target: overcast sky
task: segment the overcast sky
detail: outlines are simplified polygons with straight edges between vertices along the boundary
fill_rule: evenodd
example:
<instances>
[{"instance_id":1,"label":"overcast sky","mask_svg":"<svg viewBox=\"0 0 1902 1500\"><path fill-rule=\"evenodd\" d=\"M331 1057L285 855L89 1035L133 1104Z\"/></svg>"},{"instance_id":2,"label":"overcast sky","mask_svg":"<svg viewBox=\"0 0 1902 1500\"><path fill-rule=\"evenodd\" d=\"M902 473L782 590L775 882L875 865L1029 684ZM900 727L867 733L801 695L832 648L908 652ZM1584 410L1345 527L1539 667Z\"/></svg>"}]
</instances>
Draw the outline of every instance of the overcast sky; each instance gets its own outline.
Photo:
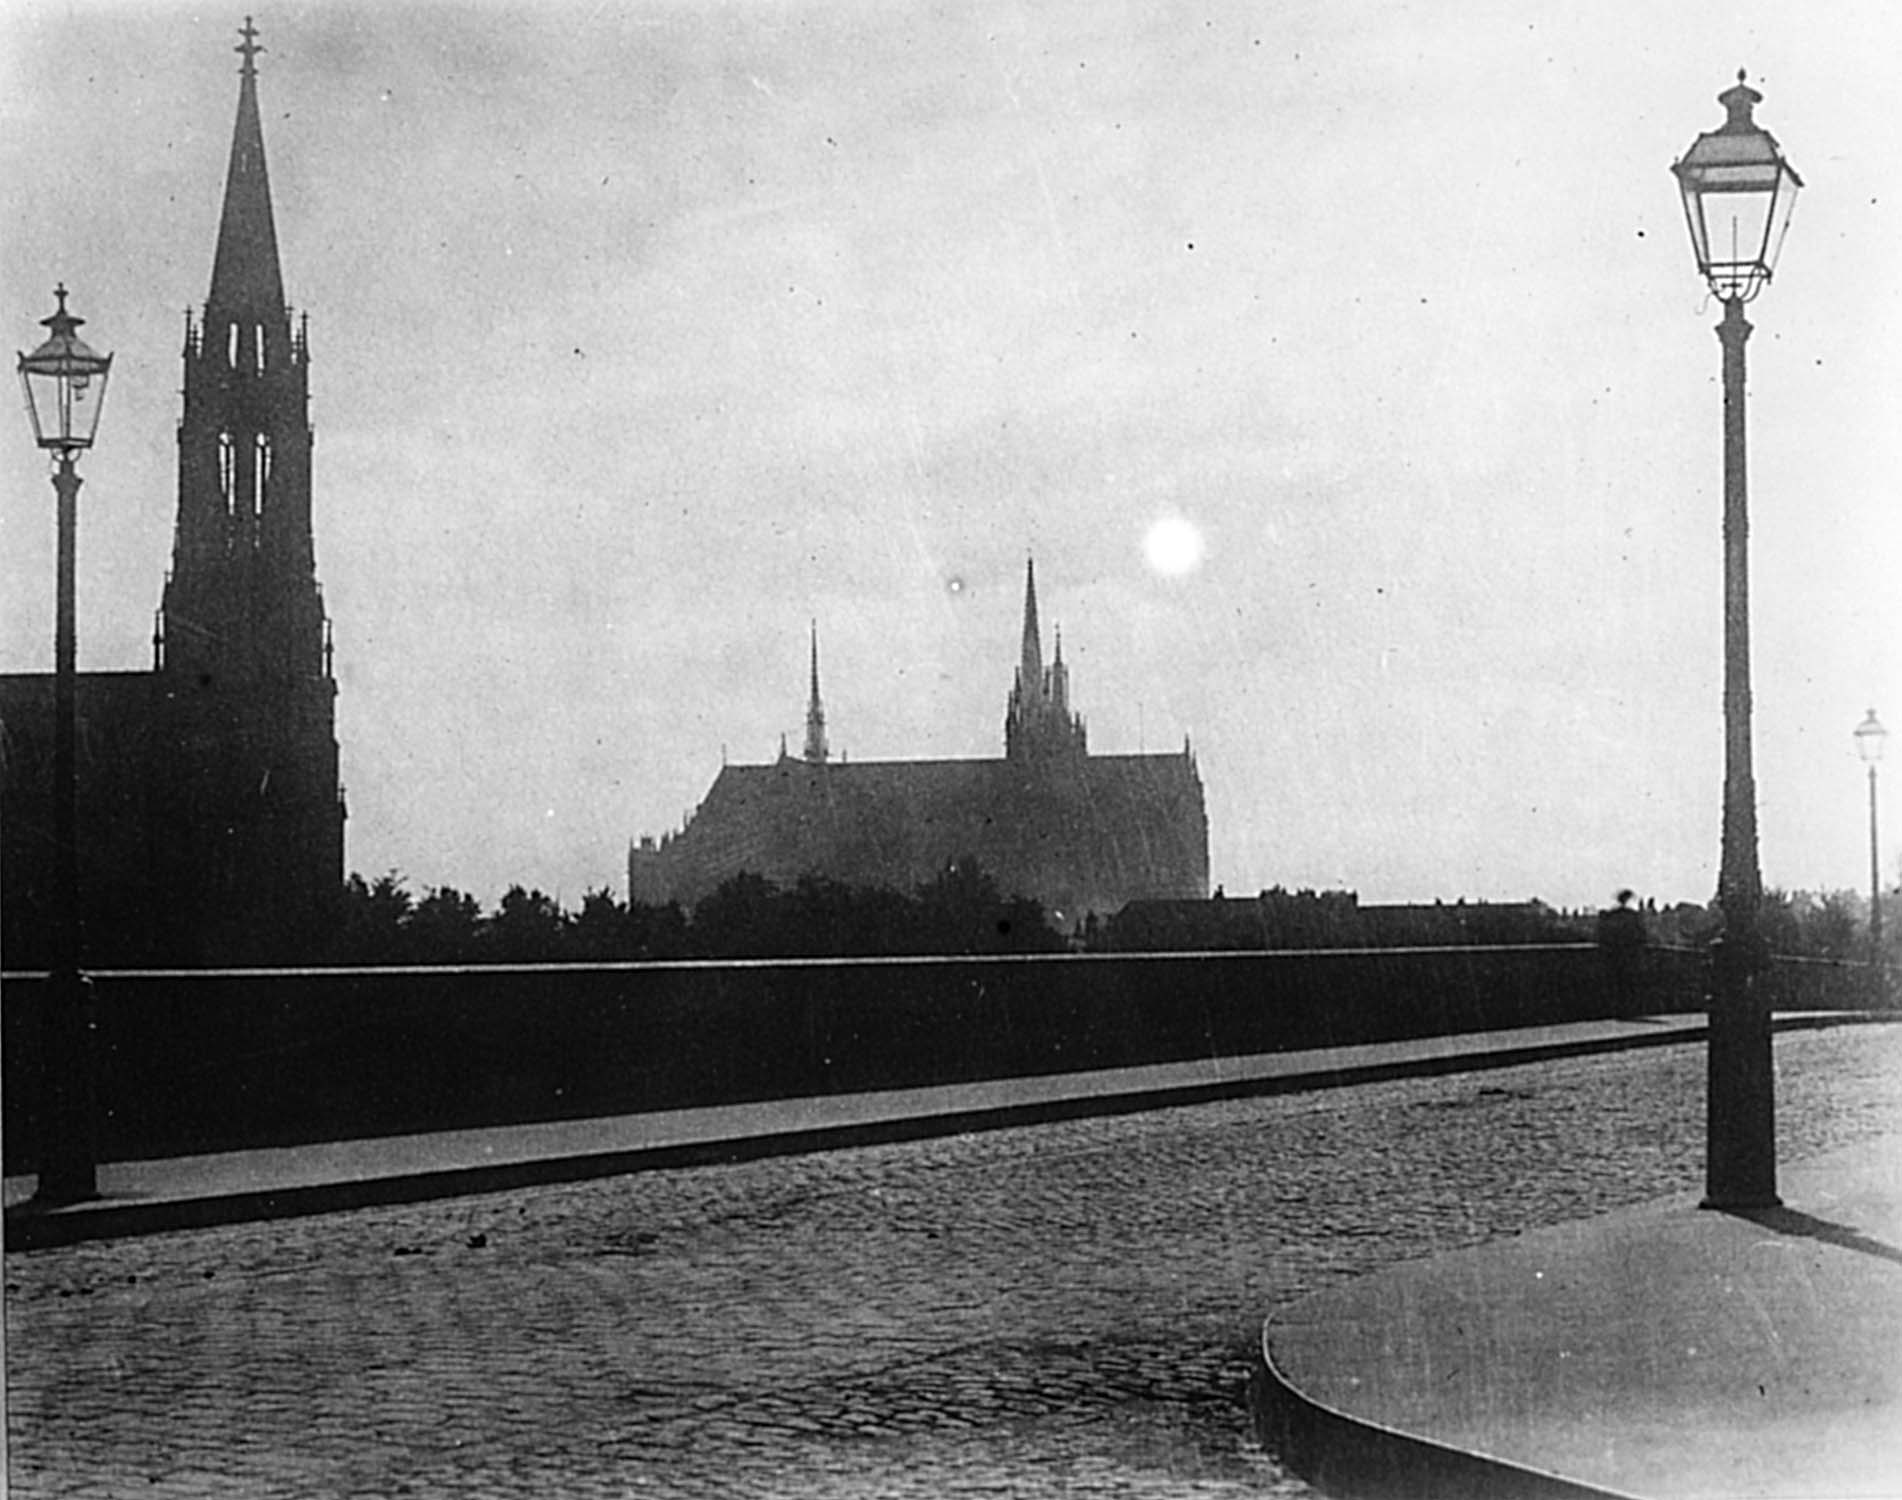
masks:
<instances>
[{"instance_id":1,"label":"overcast sky","mask_svg":"<svg viewBox=\"0 0 1902 1500\"><path fill-rule=\"evenodd\" d=\"M1889 3L1287 4L446 3L259 5L261 98L287 295L310 318L318 565L334 625L350 868L496 897L516 880L577 903L590 886L623 890L627 840L676 827L727 758L761 762L802 737L808 621L817 619L831 744L854 759L999 755L1029 553L1097 752L1194 746L1208 794L1213 878L1235 895L1275 884L1354 887L1369 901L1462 896L1602 905L1623 884L1662 899L1709 899L1717 870L1722 764L1719 348L1668 166L1723 114L1714 98L1744 65L1807 188L1749 348L1757 761L1765 880L1796 888L1867 886L1867 790L1850 732L1871 704L1902 732L1902 133L1894 125L1902 24ZM32 348L61 278L97 345L118 357L98 448L82 462L79 598L82 669L144 668L171 541L183 310L205 299L237 92L239 7L10 0L0 12L0 281L15 348ZM21 415L0 429L0 670L51 667L53 496ZM1902 848L1902 738L1882 863L1893 880Z\"/></svg>"}]
</instances>

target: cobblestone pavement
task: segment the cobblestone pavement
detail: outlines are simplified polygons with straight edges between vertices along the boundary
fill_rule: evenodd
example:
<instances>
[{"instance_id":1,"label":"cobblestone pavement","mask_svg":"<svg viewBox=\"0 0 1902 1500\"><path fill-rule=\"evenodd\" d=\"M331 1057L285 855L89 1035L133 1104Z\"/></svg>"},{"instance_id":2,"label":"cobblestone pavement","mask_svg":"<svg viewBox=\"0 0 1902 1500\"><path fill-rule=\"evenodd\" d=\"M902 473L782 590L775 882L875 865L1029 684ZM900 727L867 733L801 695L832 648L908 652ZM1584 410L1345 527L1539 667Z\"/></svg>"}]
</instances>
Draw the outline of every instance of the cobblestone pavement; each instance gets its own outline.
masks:
<instances>
[{"instance_id":1,"label":"cobblestone pavement","mask_svg":"<svg viewBox=\"0 0 1902 1500\"><path fill-rule=\"evenodd\" d=\"M1311 1290L1394 1263L1700 1185L1703 1048L1683 1046L921 1142L7 1256L10 1478L15 1496L1292 1496L1310 1493L1251 1443L1241 1392L1262 1316ZM1893 1131L1902 1115L1902 1025L1789 1034L1778 1039L1780 1133L1786 1160Z\"/></svg>"}]
</instances>

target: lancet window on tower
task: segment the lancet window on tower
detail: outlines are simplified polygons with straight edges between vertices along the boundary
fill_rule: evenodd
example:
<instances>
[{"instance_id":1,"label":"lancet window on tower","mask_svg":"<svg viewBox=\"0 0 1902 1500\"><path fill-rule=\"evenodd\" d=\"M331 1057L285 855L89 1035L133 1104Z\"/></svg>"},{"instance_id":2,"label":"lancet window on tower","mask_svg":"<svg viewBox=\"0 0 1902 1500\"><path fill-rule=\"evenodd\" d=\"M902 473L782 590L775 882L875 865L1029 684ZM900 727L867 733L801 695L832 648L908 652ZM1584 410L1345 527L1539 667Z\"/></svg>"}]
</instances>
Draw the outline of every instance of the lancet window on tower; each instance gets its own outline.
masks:
<instances>
[{"instance_id":1,"label":"lancet window on tower","mask_svg":"<svg viewBox=\"0 0 1902 1500\"><path fill-rule=\"evenodd\" d=\"M254 440L254 475L253 496L256 510L261 513L265 507L272 455L270 438L263 434L258 434Z\"/></svg>"},{"instance_id":2,"label":"lancet window on tower","mask_svg":"<svg viewBox=\"0 0 1902 1500\"><path fill-rule=\"evenodd\" d=\"M268 328L262 323L245 324L234 320L226 324L225 355L227 367L233 370L243 369L247 366L256 373L262 374L268 369Z\"/></svg>"},{"instance_id":3,"label":"lancet window on tower","mask_svg":"<svg viewBox=\"0 0 1902 1500\"><path fill-rule=\"evenodd\" d=\"M218 436L219 482L224 511L228 515L234 512L236 508L237 463L235 442L230 431L221 431Z\"/></svg>"}]
</instances>

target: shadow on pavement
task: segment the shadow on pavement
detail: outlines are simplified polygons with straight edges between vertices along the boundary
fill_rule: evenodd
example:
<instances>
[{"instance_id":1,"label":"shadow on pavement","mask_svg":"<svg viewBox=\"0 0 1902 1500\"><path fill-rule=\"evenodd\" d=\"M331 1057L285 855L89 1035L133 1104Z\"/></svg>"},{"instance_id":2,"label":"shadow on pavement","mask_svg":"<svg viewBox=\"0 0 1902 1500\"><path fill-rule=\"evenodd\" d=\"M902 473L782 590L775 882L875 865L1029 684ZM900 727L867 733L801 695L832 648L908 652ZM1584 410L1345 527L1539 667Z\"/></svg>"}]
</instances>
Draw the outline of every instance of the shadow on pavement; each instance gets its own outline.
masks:
<instances>
[{"instance_id":1,"label":"shadow on pavement","mask_svg":"<svg viewBox=\"0 0 1902 1500\"><path fill-rule=\"evenodd\" d=\"M1902 1265L1902 1249L1872 1238L1852 1227L1817 1218L1793 1209L1780 1207L1752 1210L1726 1210L1731 1216L1748 1221L1777 1234L1810 1238Z\"/></svg>"}]
</instances>

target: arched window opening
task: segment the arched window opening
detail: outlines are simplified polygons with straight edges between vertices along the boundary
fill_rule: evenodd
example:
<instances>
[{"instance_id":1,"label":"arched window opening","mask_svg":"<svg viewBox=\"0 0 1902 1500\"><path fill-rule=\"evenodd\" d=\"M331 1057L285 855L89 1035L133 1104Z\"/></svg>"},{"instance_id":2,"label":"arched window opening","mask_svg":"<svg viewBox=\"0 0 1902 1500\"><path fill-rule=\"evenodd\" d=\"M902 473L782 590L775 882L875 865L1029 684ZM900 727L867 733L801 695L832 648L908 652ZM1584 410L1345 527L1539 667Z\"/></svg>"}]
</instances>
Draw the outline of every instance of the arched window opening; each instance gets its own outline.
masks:
<instances>
[{"instance_id":1,"label":"arched window opening","mask_svg":"<svg viewBox=\"0 0 1902 1500\"><path fill-rule=\"evenodd\" d=\"M230 516L235 509L237 475L235 445L232 435L228 432L220 432L218 439L219 485L225 513Z\"/></svg>"},{"instance_id":2,"label":"arched window opening","mask_svg":"<svg viewBox=\"0 0 1902 1500\"><path fill-rule=\"evenodd\" d=\"M271 466L271 441L265 434L257 434L254 444L254 491L258 511L262 512L265 506Z\"/></svg>"},{"instance_id":3,"label":"arched window opening","mask_svg":"<svg viewBox=\"0 0 1902 1500\"><path fill-rule=\"evenodd\" d=\"M232 370L238 368L240 352L240 331L237 323L232 322L227 325L227 364Z\"/></svg>"}]
</instances>

